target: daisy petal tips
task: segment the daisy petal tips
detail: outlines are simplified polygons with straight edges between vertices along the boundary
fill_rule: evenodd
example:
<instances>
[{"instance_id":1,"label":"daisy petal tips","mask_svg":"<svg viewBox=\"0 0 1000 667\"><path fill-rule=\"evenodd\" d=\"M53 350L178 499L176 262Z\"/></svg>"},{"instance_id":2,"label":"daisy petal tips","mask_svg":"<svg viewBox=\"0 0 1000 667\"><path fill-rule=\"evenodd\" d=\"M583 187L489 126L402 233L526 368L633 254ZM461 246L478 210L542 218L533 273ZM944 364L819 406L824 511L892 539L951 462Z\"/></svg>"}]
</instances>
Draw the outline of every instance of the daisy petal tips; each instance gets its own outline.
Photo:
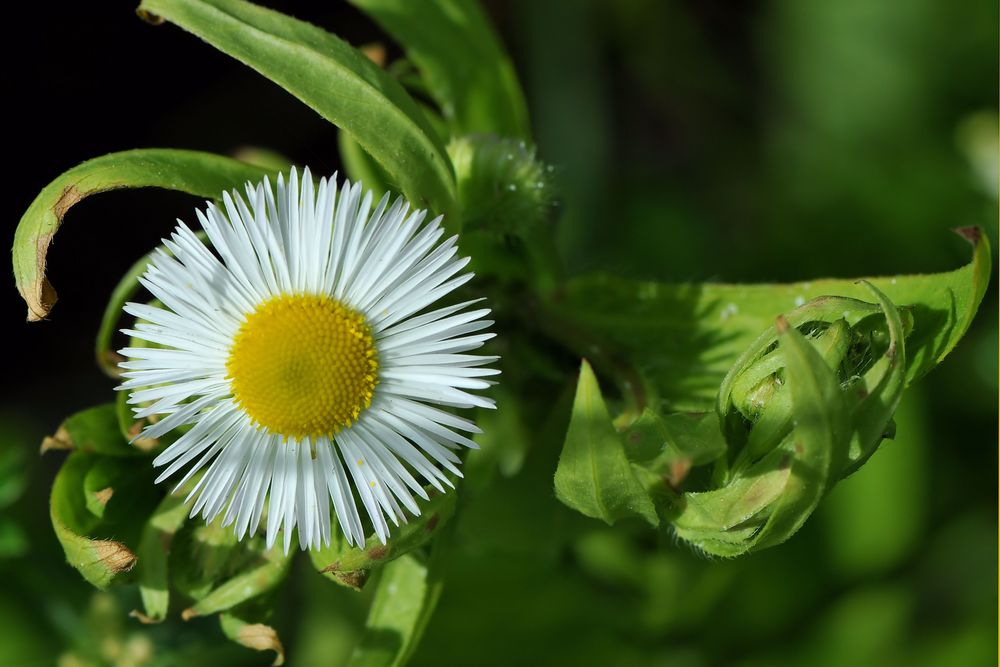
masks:
<instances>
[{"instance_id":1,"label":"daisy petal tips","mask_svg":"<svg viewBox=\"0 0 1000 667\"><path fill-rule=\"evenodd\" d=\"M393 526L420 512L419 498L427 499L426 485L443 492L452 484L447 473L461 477L459 450L474 446L475 423L455 413L462 408L494 408L493 401L474 392L490 387L497 357L470 354L491 338L489 312L476 300L433 306L472 278L465 259L457 257L456 236L442 241L441 217L425 222L426 211L412 211L402 198L377 201L357 183L323 178L315 183L307 168L300 179L294 168L288 177L246 186L245 197L234 191L196 214L208 240L204 243L181 221L139 280L162 305L127 303L124 310L138 321L123 333L152 345L123 349L123 384L137 418L159 417L138 436L154 439L182 426L187 428L152 463L163 470L156 481L174 479L179 487L199 474L188 496L194 514L232 526L240 540L262 528L270 549L281 532L286 553L296 527L301 549L329 546L335 521L350 544L363 544L368 525L384 544Z\"/></svg>"}]
</instances>

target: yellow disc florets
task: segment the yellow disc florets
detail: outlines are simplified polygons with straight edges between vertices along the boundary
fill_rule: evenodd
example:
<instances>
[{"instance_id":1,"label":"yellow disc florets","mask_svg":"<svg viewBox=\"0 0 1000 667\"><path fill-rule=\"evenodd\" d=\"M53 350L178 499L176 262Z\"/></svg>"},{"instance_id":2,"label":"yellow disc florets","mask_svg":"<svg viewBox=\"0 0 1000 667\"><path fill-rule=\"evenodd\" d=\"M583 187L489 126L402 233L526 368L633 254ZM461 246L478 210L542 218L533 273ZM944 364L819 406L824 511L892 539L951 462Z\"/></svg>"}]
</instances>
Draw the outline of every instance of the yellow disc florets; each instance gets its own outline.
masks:
<instances>
[{"instance_id":1,"label":"yellow disc florets","mask_svg":"<svg viewBox=\"0 0 1000 667\"><path fill-rule=\"evenodd\" d=\"M226 363L234 399L259 426L284 437L314 437L333 434L356 421L361 411L369 407L377 381L378 360L371 331L363 316L328 296L299 294L278 296L262 303L248 316L236 335Z\"/></svg>"}]
</instances>

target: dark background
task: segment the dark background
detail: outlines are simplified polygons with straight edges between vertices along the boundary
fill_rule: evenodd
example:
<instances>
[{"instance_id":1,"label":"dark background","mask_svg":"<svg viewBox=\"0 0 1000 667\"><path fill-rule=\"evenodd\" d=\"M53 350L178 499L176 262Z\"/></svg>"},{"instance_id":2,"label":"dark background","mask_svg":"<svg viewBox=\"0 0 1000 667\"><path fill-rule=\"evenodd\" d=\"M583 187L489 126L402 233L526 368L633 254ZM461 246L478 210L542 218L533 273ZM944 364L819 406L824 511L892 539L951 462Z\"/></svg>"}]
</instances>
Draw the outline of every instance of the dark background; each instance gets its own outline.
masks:
<instances>
[{"instance_id":1,"label":"dark background","mask_svg":"<svg viewBox=\"0 0 1000 667\"><path fill-rule=\"evenodd\" d=\"M556 166L564 201L558 236L570 272L598 269L659 280L767 281L947 270L968 261L968 247L948 229L981 224L996 245L996 175L978 173L971 155L997 156L997 6L991 2L798 2L523 1L487 4L524 83L541 157ZM844 484L812 524L788 546L745 563L705 563L684 552L662 566L672 572L718 579L717 593L647 599L651 592L623 593L587 565L586 546L576 550L580 574L563 588L515 593L492 607L515 642L475 635L490 622L474 608L475 571L457 574L416 661L460 662L474 646L487 646L501 658L601 662L604 655L657 664L713 664L737 660L758 664L916 664L996 664L997 307L995 278L975 326L946 363L912 390L901 412L900 439L873 461L868 479ZM132 3L112 3L28 3L9 18L3 47L7 162L3 217L8 243L19 218L40 189L63 171L92 156L135 147L177 147L231 153L246 145L271 148L322 173L339 167L335 129L275 85L173 26L149 27L134 16ZM10 621L23 642L40 642L39 656L73 649L91 592L63 560L48 524L46 494L59 457L35 458L34 447L67 413L108 399L112 385L93 364L92 342L107 296L120 275L198 202L186 196L147 190L99 195L73 208L51 249L48 274L61 299L47 321L29 325L10 278L0 313L8 345L0 407L9 448L23 450L24 496L8 511L27 535L28 550L1 560L0 624ZM356 45L384 38L368 19L341 3L275 2L270 5L332 30ZM639 597L657 620L626 631L606 617L621 602L624 618L639 605ZM159 629L156 642L175 644L188 630ZM545 618L516 619L524 605ZM686 622L677 605L703 610ZM606 608L583 615L580 605Z\"/></svg>"}]
</instances>

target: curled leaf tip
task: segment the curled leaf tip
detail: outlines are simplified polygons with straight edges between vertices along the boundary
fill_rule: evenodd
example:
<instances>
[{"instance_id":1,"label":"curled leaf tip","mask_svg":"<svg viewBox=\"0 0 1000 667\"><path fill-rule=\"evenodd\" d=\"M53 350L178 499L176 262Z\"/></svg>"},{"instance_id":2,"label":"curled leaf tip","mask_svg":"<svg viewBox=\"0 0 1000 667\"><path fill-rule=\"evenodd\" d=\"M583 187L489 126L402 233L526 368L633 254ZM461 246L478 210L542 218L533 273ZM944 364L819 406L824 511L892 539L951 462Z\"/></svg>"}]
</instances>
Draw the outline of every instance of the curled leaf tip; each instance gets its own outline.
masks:
<instances>
[{"instance_id":1,"label":"curled leaf tip","mask_svg":"<svg viewBox=\"0 0 1000 667\"><path fill-rule=\"evenodd\" d=\"M276 654L272 667L278 667L284 664L284 649L275 629L262 623L247 624L239 630L235 638L239 643L249 648L260 651L273 650Z\"/></svg>"},{"instance_id":2,"label":"curled leaf tip","mask_svg":"<svg viewBox=\"0 0 1000 667\"><path fill-rule=\"evenodd\" d=\"M954 229L954 232L968 241L974 246L977 246L982 237L982 229L977 226L967 226Z\"/></svg>"},{"instance_id":3,"label":"curled leaf tip","mask_svg":"<svg viewBox=\"0 0 1000 667\"><path fill-rule=\"evenodd\" d=\"M134 618L144 625L151 625L161 623L166 619L150 616L136 609L134 609L128 613L129 617Z\"/></svg>"},{"instance_id":4,"label":"curled leaf tip","mask_svg":"<svg viewBox=\"0 0 1000 667\"><path fill-rule=\"evenodd\" d=\"M143 21L151 25L156 26L162 25L164 22L164 18L142 7L136 8L136 15Z\"/></svg>"},{"instance_id":5,"label":"curled leaf tip","mask_svg":"<svg viewBox=\"0 0 1000 667\"><path fill-rule=\"evenodd\" d=\"M40 447L40 455L50 450L71 450L75 448L75 444L70 433L64 426L60 426L56 433L51 436L46 436L43 440Z\"/></svg>"},{"instance_id":6,"label":"curled leaf tip","mask_svg":"<svg viewBox=\"0 0 1000 667\"><path fill-rule=\"evenodd\" d=\"M107 569L114 573L127 572L133 568L137 560L135 554L127 547L122 543L112 540L95 540L92 543L98 561L102 563Z\"/></svg>"},{"instance_id":7,"label":"curled leaf tip","mask_svg":"<svg viewBox=\"0 0 1000 667\"><path fill-rule=\"evenodd\" d=\"M779 334L783 334L787 332L789 328L789 324L784 316L777 316L775 323L775 327Z\"/></svg>"},{"instance_id":8,"label":"curled leaf tip","mask_svg":"<svg viewBox=\"0 0 1000 667\"><path fill-rule=\"evenodd\" d=\"M33 290L22 293L28 306L26 321L35 322L45 319L57 301L58 296L48 279L43 277ZM38 262L40 271L44 273L45 255L53 235L49 234L39 240L39 251Z\"/></svg>"},{"instance_id":9,"label":"curled leaf tip","mask_svg":"<svg viewBox=\"0 0 1000 667\"><path fill-rule=\"evenodd\" d=\"M100 505L105 506L111 499L114 493L114 489L111 487L107 487L93 493L94 498Z\"/></svg>"},{"instance_id":10,"label":"curled leaf tip","mask_svg":"<svg viewBox=\"0 0 1000 667\"><path fill-rule=\"evenodd\" d=\"M198 611L193 608L187 608L181 612L181 616L182 620L187 621L200 615Z\"/></svg>"}]
</instances>

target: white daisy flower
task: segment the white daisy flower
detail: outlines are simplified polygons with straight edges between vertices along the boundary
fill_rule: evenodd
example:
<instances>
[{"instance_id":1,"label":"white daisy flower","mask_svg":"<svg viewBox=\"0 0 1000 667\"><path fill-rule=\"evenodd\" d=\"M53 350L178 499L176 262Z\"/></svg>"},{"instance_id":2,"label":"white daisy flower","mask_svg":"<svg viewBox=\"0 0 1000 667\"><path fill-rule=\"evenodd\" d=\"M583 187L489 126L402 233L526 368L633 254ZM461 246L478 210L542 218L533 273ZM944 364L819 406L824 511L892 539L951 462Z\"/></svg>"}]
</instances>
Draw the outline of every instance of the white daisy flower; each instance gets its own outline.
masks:
<instances>
[{"instance_id":1,"label":"white daisy flower","mask_svg":"<svg viewBox=\"0 0 1000 667\"><path fill-rule=\"evenodd\" d=\"M137 418L160 417L139 435L154 439L182 426L190 427L152 462L163 469L157 483L186 469L177 487L203 471L186 500L195 499L190 515L234 525L238 538L255 534L264 516L269 549L282 529L286 553L296 526L301 549L330 545L333 514L350 544L364 544L365 536L358 500L383 544L394 526L421 512L414 496L426 499L425 482L442 492L452 484L445 472L460 476L458 450L477 446L466 434L480 432L469 419L454 415L450 408L494 407L493 401L469 392L487 388L498 370L486 367L499 357L468 354L492 337L487 308L469 309L478 299L420 313L471 279L453 237L442 242L441 216L422 226L426 211L412 211L401 197L390 205L387 193L372 210L372 194L345 180L338 193L336 176L315 185L307 168L300 182L294 168L287 181L279 175L275 191L268 182L246 186L246 200L236 192L223 195L224 210L212 204L196 214L216 255L182 221L164 245L172 254L159 250L140 281L163 306L129 303L123 309L139 321L124 333L156 346L124 348L123 385Z\"/></svg>"}]
</instances>

